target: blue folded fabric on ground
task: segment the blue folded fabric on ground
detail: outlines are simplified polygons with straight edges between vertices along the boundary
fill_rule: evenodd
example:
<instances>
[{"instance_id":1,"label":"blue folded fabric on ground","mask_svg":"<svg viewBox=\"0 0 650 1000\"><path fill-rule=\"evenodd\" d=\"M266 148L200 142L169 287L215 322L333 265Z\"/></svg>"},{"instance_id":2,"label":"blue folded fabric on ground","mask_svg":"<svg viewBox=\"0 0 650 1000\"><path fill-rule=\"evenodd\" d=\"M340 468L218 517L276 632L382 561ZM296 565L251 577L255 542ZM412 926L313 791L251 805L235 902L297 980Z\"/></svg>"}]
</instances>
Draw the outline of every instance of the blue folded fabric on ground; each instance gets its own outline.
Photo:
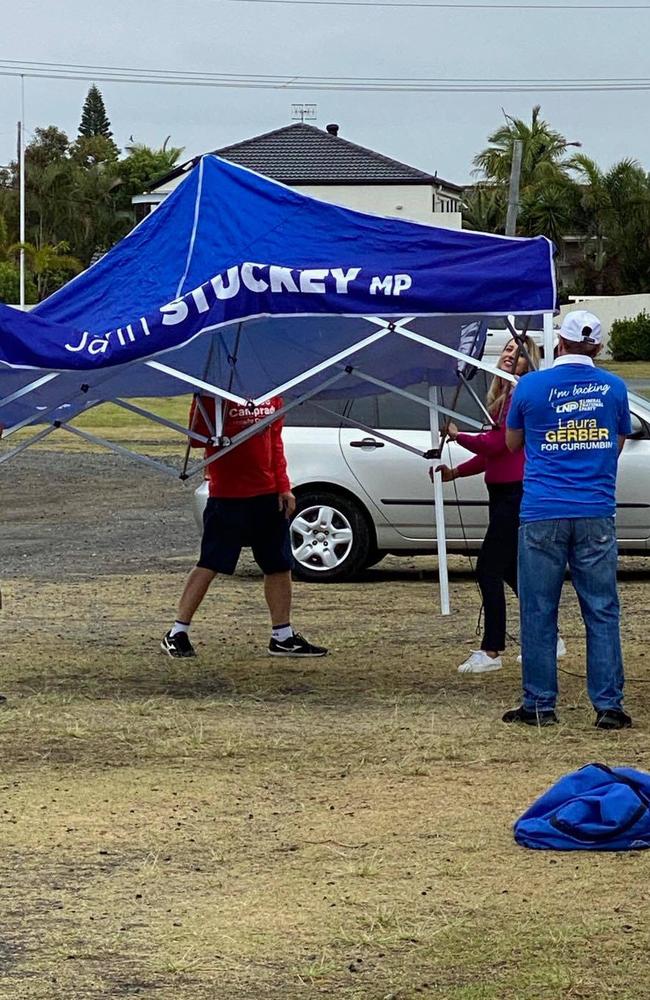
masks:
<instances>
[{"instance_id":1,"label":"blue folded fabric on ground","mask_svg":"<svg viewBox=\"0 0 650 1000\"><path fill-rule=\"evenodd\" d=\"M526 848L569 851L576 850L616 851L637 850L650 847L650 774L624 767L611 768L603 764L591 763L563 777L536 801L514 824L515 841Z\"/></svg>"}]
</instances>

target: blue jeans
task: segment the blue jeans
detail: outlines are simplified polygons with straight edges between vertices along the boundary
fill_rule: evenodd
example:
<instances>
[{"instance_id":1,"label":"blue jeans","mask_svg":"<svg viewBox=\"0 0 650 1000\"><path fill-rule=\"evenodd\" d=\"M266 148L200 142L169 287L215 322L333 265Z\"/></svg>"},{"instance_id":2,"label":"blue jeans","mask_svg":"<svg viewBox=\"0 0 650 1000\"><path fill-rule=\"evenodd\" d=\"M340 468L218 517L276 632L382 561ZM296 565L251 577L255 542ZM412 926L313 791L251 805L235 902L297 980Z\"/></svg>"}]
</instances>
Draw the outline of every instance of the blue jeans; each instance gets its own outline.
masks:
<instances>
[{"instance_id":1,"label":"blue jeans","mask_svg":"<svg viewBox=\"0 0 650 1000\"><path fill-rule=\"evenodd\" d=\"M596 710L621 709L624 679L619 622L620 613L616 582L617 562L617 545L613 518L577 518L527 522L520 526L518 566L520 601L523 690L523 704L526 709L541 711L554 709L558 691L556 653L558 609L567 563L579 601L587 636L587 686L590 699Z\"/></svg>"}]
</instances>

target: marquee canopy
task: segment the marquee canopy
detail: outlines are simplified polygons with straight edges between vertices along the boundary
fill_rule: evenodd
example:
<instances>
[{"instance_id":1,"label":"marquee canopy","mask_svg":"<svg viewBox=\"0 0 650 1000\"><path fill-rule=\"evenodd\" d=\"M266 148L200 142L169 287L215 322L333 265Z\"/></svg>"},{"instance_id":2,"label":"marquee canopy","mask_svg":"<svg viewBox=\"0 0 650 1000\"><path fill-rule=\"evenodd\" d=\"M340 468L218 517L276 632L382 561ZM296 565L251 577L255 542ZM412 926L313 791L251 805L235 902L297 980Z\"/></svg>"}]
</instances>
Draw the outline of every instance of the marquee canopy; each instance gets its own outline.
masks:
<instances>
[{"instance_id":1,"label":"marquee canopy","mask_svg":"<svg viewBox=\"0 0 650 1000\"><path fill-rule=\"evenodd\" d=\"M0 304L0 420L7 436L29 424L48 424L30 440L38 440L58 428L85 435L71 424L77 413L109 400L133 410L127 399L199 392L251 406L282 392L288 409L308 398L390 391L407 393L406 387L420 381L432 387L456 384L465 363L494 370L480 360L489 316L551 315L555 307L554 249L546 238L522 239L435 228L417 223L365 214L318 200L208 154L158 208L98 262L27 314ZM449 413L429 394L419 400L433 412ZM186 434L187 430L136 406L137 411ZM2 463L31 442L0 455ZM226 450L239 442L226 441L214 430Z\"/></svg>"},{"instance_id":2,"label":"marquee canopy","mask_svg":"<svg viewBox=\"0 0 650 1000\"><path fill-rule=\"evenodd\" d=\"M257 317L338 316L395 318L409 316L534 314L555 309L553 246L546 238L520 239L438 229L406 221L377 217L322 202L212 156L205 156L163 204L97 263L24 316L0 308L0 361L3 365L61 370L90 370L123 364L173 350L199 335ZM256 350L265 354L266 327ZM329 346L325 337L321 350L326 357Z\"/></svg>"}]
</instances>

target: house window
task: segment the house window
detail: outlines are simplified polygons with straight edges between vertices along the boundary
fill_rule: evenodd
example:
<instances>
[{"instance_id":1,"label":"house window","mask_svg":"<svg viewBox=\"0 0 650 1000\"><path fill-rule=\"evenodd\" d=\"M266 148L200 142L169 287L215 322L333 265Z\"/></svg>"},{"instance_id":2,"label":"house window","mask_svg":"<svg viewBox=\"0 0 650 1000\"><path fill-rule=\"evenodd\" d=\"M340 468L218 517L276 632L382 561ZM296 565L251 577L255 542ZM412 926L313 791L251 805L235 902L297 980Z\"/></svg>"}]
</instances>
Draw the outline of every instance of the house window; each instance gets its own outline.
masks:
<instances>
[{"instance_id":1,"label":"house window","mask_svg":"<svg viewBox=\"0 0 650 1000\"><path fill-rule=\"evenodd\" d=\"M441 212L458 212L458 200L453 197L439 194L434 196L434 211Z\"/></svg>"}]
</instances>

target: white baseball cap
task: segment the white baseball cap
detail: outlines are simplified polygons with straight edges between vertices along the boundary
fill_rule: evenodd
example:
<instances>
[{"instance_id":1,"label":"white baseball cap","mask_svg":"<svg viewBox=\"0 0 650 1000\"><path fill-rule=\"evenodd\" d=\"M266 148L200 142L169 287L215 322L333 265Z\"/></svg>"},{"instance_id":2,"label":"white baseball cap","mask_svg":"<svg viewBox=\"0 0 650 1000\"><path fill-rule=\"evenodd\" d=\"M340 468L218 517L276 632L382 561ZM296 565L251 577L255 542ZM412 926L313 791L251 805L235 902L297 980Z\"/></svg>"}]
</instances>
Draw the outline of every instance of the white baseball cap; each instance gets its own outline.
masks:
<instances>
[{"instance_id":1,"label":"white baseball cap","mask_svg":"<svg viewBox=\"0 0 650 1000\"><path fill-rule=\"evenodd\" d=\"M601 323L595 315L585 310L577 310L567 313L563 318L559 332L560 336L567 341L594 345L601 344L602 338Z\"/></svg>"}]
</instances>

